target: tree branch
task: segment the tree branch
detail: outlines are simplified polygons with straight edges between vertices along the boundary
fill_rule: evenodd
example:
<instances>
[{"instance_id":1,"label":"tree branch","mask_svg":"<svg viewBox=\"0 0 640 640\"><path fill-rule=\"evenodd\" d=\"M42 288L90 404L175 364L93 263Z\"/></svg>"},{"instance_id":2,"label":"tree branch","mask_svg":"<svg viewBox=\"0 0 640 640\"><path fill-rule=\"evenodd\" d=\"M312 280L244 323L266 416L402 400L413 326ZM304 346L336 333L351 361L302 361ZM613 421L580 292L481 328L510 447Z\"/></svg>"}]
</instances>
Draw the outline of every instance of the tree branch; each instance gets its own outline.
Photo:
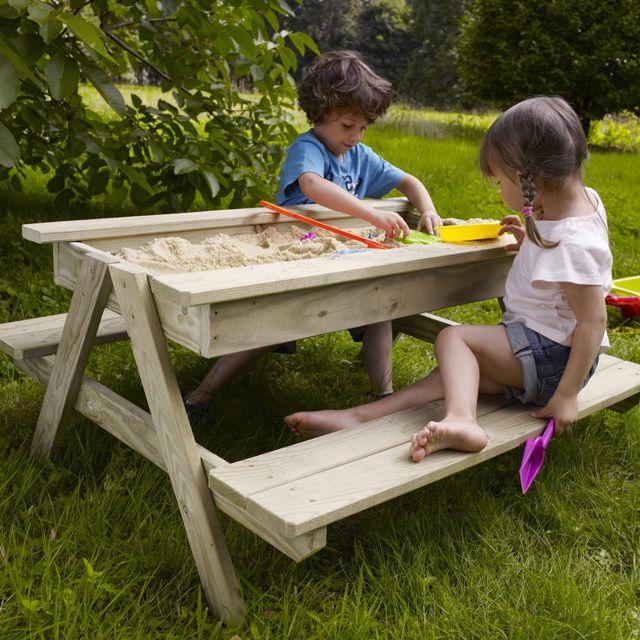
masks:
<instances>
[{"instance_id":1,"label":"tree branch","mask_svg":"<svg viewBox=\"0 0 640 640\"><path fill-rule=\"evenodd\" d=\"M124 22L118 23L110 27L108 31L114 31L114 30L137 24L137 21L132 20ZM147 21L151 23L156 22L166 22L175 21L177 18L151 18Z\"/></svg>"},{"instance_id":2,"label":"tree branch","mask_svg":"<svg viewBox=\"0 0 640 640\"><path fill-rule=\"evenodd\" d=\"M115 43L141 62L153 70L163 78L173 83L173 80L166 74L119 38L111 33L109 29L103 28L104 33ZM188 94L191 95L187 89L177 84L175 85Z\"/></svg>"}]
</instances>

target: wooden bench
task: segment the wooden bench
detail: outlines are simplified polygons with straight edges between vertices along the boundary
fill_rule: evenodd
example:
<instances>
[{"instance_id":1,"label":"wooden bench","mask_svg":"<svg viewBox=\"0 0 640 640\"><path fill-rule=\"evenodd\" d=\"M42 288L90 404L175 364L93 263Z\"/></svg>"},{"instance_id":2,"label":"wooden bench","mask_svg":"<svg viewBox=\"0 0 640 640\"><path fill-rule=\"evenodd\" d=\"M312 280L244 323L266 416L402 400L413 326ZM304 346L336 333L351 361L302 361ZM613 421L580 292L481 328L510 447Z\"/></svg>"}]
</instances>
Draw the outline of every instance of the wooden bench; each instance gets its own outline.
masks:
<instances>
[{"instance_id":1,"label":"wooden bench","mask_svg":"<svg viewBox=\"0 0 640 640\"><path fill-rule=\"evenodd\" d=\"M69 233L102 234L104 248L121 221L95 220L97 233L86 220L66 231L57 222L25 230L25 234L56 237L57 280L75 289L69 314L0 325L0 347L23 372L47 387L32 450L38 456L48 455L60 423L72 407L169 473L205 593L214 613L226 622L238 622L244 605L214 505L298 562L326 545L326 527L331 523L479 463L514 448L542 430L543 422L530 417L531 408L492 397L479 400L478 417L489 436L489 445L476 455L443 450L414 465L408 457L408 438L429 420L441 418L444 405L439 401L372 421L347 431L330 434L231 464L196 443L187 421L164 338L183 339L184 346L200 345L202 354L224 353L231 342L214 342L206 332L211 318L223 316L227 299L240 295L237 281L225 281L222 288L209 290L196 278L164 277L155 279L136 267L73 241ZM505 273L505 263L499 248L478 250L481 262L469 264L474 248L462 250L460 261L444 252L439 273L409 271L411 287L430 282L442 272L456 285L448 297L439 292L429 302L433 304L484 299L501 295L502 283L485 280ZM120 339L129 335L150 409L149 413L83 374L90 349L94 343ZM604 355L594 376L579 396L579 418L606 407L622 411L637 405L640 394L640 365ZM405 301L389 297L387 310L396 330L432 342L442 328L453 323L430 313L398 317ZM337 297L334 316L326 295L303 304L320 306L310 322L349 322ZM380 279L377 274L387 256L374 256L374 291L394 296L403 273ZM263 286L253 270L259 291L272 301L282 294L283 305L293 305L297 292L286 289L280 294L273 280ZM354 274L346 286L371 295L365 285L368 272L361 265L367 257L347 263ZM163 233L171 233L171 225L193 225L189 232L202 236L195 219L161 216ZM338 270L313 280L313 286L335 288L346 275ZM305 266L291 265L285 275L287 287L296 282L306 287ZM176 305L176 316L163 316L157 305ZM422 268L423 259L406 254L405 260ZM256 298L236 298L249 309ZM147 230L149 219L137 223ZM105 310L107 304L122 315ZM212 213L216 225L223 220ZM423 298L409 303L424 305ZM256 333L251 339L267 340ZM222 336L218 325L214 338Z\"/></svg>"}]
</instances>

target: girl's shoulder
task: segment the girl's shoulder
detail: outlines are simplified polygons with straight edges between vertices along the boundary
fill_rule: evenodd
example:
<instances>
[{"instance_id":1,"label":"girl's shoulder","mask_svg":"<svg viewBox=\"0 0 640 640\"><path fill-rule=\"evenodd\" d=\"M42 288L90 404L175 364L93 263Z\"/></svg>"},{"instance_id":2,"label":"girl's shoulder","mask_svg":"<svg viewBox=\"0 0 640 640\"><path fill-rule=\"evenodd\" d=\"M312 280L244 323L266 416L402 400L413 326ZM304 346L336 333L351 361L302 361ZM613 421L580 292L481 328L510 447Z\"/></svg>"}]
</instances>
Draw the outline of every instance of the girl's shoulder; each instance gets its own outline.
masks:
<instances>
[{"instance_id":1,"label":"girl's shoulder","mask_svg":"<svg viewBox=\"0 0 640 640\"><path fill-rule=\"evenodd\" d=\"M552 241L566 241L566 244L580 244L586 242L590 238L596 241L600 240L608 243L608 227L605 207L598 193L590 187L585 187L586 192L593 206L593 211L587 215L567 217L559 220L536 220L536 225L545 238Z\"/></svg>"}]
</instances>

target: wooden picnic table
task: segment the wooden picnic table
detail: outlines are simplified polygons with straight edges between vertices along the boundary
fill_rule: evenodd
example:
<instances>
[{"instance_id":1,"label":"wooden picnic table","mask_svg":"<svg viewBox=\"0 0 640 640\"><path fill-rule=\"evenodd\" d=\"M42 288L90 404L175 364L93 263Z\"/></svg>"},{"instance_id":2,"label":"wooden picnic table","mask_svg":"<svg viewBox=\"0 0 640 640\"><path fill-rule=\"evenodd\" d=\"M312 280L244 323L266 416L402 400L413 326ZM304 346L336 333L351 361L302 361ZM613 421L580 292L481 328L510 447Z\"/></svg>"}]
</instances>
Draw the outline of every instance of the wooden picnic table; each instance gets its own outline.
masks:
<instances>
[{"instance_id":1,"label":"wooden picnic table","mask_svg":"<svg viewBox=\"0 0 640 640\"><path fill-rule=\"evenodd\" d=\"M178 235L195 242L217 232L233 234L262 230L264 225L293 223L262 208L33 224L23 226L24 238L53 245L55 282L74 291L68 315L13 323L0 330L0 345L26 373L47 386L32 448L34 456L49 456L60 425L73 407L168 472L205 593L214 613L224 621L236 622L245 608L216 512L216 506L298 561L326 545L326 526L331 522L511 449L538 431L540 424L520 408L495 400L481 400L478 419L491 415L490 445L480 454L440 452L418 466L410 462L406 453L407 437L427 420L442 414L442 402L411 410L341 433L336 433L231 464L196 443L187 419L165 337L208 358L384 320L394 320L399 330L429 340L449 322L424 312L501 296L513 255L505 251L506 239L454 245L444 243L193 273L159 274L118 258L113 254L123 247L138 247L153 238ZM93 343L129 337L149 407L149 413L83 374ZM640 390L640 367L611 358L606 365L626 382L613 389L613 377L595 376L594 391L581 405L581 415L635 397ZM338 226L352 228L365 223L315 205L305 205L297 209ZM374 200L373 206L398 212L416 221L405 199Z\"/></svg>"}]
</instances>

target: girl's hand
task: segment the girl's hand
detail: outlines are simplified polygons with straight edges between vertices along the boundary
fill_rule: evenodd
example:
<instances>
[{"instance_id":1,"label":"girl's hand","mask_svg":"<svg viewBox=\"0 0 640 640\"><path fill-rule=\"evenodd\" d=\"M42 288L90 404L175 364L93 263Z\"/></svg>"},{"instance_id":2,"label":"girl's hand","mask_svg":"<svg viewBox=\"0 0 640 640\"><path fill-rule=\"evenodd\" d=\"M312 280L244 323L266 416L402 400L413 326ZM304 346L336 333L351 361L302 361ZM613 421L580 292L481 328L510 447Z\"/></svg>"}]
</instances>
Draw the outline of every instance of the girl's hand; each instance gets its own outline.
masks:
<instances>
[{"instance_id":1,"label":"girl's hand","mask_svg":"<svg viewBox=\"0 0 640 640\"><path fill-rule=\"evenodd\" d=\"M564 396L556 391L547 405L533 412L531 415L537 418L555 418L555 435L560 435L566 427L577 419L578 413L578 406L577 395Z\"/></svg>"},{"instance_id":2,"label":"girl's hand","mask_svg":"<svg viewBox=\"0 0 640 640\"><path fill-rule=\"evenodd\" d=\"M515 215L509 215L503 218L499 223L504 226L499 230L498 235L501 235L508 232L512 233L516 240L516 244L507 245L505 250L514 251L518 251L526 234L525 229L519 216L514 214Z\"/></svg>"},{"instance_id":3,"label":"girl's hand","mask_svg":"<svg viewBox=\"0 0 640 640\"><path fill-rule=\"evenodd\" d=\"M369 221L377 227L385 231L386 237L388 240L403 235L405 238L409 233L409 228L406 222L398 213L386 211L376 211Z\"/></svg>"},{"instance_id":4,"label":"girl's hand","mask_svg":"<svg viewBox=\"0 0 640 640\"><path fill-rule=\"evenodd\" d=\"M425 231L430 234L435 236L435 228L442 225L442 220L435 210L427 210L422 213L418 222L417 227L417 231Z\"/></svg>"}]
</instances>

